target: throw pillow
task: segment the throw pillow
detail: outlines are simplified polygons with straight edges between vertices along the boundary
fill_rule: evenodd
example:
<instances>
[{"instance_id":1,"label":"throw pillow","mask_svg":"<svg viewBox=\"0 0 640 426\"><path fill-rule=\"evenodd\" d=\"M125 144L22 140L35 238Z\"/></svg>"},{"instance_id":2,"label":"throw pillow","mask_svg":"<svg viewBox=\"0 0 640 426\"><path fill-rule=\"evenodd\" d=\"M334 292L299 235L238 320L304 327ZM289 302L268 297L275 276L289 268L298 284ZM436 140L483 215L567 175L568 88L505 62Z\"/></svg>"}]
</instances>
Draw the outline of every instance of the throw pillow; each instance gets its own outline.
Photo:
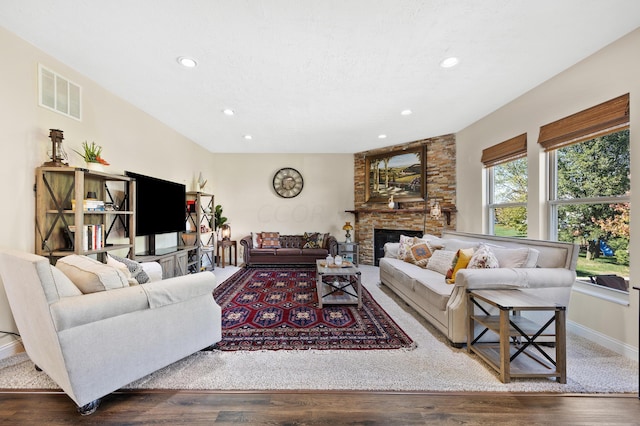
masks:
<instances>
[{"instance_id":1,"label":"throw pillow","mask_svg":"<svg viewBox=\"0 0 640 426\"><path fill-rule=\"evenodd\" d=\"M408 254L409 249L413 245L414 241L414 237L406 236L401 234L399 243L400 243L398 254L398 259L405 260Z\"/></svg>"},{"instance_id":2,"label":"throw pillow","mask_svg":"<svg viewBox=\"0 0 640 426\"><path fill-rule=\"evenodd\" d=\"M52 265L50 266L54 282L59 298L66 297L77 296L83 294L64 273L54 266Z\"/></svg>"},{"instance_id":3,"label":"throw pillow","mask_svg":"<svg viewBox=\"0 0 640 426\"><path fill-rule=\"evenodd\" d=\"M458 270L466 268L468 264L474 253L474 248L469 248L467 249L460 249L457 251L450 268L446 274L446 281L449 285L455 283L455 278Z\"/></svg>"},{"instance_id":4,"label":"throw pillow","mask_svg":"<svg viewBox=\"0 0 640 426\"><path fill-rule=\"evenodd\" d=\"M261 244L261 248L281 248L279 237L279 232L262 232L261 235L262 242Z\"/></svg>"},{"instance_id":5,"label":"throw pillow","mask_svg":"<svg viewBox=\"0 0 640 426\"><path fill-rule=\"evenodd\" d=\"M319 245L320 235L318 232L310 233L305 232L303 236L304 241L303 248L321 248L321 245Z\"/></svg>"},{"instance_id":6,"label":"throw pillow","mask_svg":"<svg viewBox=\"0 0 640 426\"><path fill-rule=\"evenodd\" d=\"M444 250L437 250L433 252L433 253L427 264L427 269L432 270L441 274L445 276L449 268L451 267L452 261L456 254L456 252Z\"/></svg>"},{"instance_id":7,"label":"throw pillow","mask_svg":"<svg viewBox=\"0 0 640 426\"><path fill-rule=\"evenodd\" d=\"M261 237L261 233L260 232L252 233L254 232L251 233L252 237L252 244L253 248L260 248L261 246L262 241Z\"/></svg>"},{"instance_id":8,"label":"throw pillow","mask_svg":"<svg viewBox=\"0 0 640 426\"><path fill-rule=\"evenodd\" d=\"M484 269L497 268L499 267L499 263L495 255L489 246L483 243L481 243L478 249L474 253L467 266L468 269Z\"/></svg>"},{"instance_id":9,"label":"throw pillow","mask_svg":"<svg viewBox=\"0 0 640 426\"><path fill-rule=\"evenodd\" d=\"M526 267L530 268L535 267L538 258L539 252L538 250L522 247L524 248L494 248L493 251L498 261L501 268L519 268Z\"/></svg>"},{"instance_id":10,"label":"throw pillow","mask_svg":"<svg viewBox=\"0 0 640 426\"><path fill-rule=\"evenodd\" d=\"M412 245L408 252L407 261L416 265L422 268L426 268L430 258L432 255L432 251L427 243L417 240L419 243Z\"/></svg>"},{"instance_id":11,"label":"throw pillow","mask_svg":"<svg viewBox=\"0 0 640 426\"><path fill-rule=\"evenodd\" d=\"M56 266L62 272L85 294L127 287L129 286L128 280L124 273L115 268L88 257L79 255L70 255L62 258L57 261Z\"/></svg>"},{"instance_id":12,"label":"throw pillow","mask_svg":"<svg viewBox=\"0 0 640 426\"><path fill-rule=\"evenodd\" d=\"M112 255L109 254L108 257L124 265L125 265L131 276L138 284L144 284L150 281L149 275L145 272L140 263L133 260ZM109 262L106 263L109 264Z\"/></svg>"}]
</instances>

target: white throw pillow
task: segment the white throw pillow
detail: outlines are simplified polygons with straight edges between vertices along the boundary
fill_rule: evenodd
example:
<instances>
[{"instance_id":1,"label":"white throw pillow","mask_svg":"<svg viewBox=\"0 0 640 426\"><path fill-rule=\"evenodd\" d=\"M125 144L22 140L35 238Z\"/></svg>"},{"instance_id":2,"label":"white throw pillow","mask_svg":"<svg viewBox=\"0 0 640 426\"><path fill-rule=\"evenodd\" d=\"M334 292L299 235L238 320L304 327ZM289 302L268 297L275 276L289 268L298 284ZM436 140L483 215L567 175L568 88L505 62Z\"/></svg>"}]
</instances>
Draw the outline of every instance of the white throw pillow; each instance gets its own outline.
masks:
<instances>
[{"instance_id":1,"label":"white throw pillow","mask_svg":"<svg viewBox=\"0 0 640 426\"><path fill-rule=\"evenodd\" d=\"M51 267L52 274L57 291L59 297L67 297L78 296L83 294L65 274L60 270L54 266Z\"/></svg>"},{"instance_id":2,"label":"white throw pillow","mask_svg":"<svg viewBox=\"0 0 640 426\"><path fill-rule=\"evenodd\" d=\"M427 264L427 269L432 270L441 274L445 276L452 264L453 260L456 255L457 251L439 250L434 251Z\"/></svg>"},{"instance_id":3,"label":"white throw pillow","mask_svg":"<svg viewBox=\"0 0 640 426\"><path fill-rule=\"evenodd\" d=\"M491 248L496 257L501 268L532 268L536 266L538 258L539 251L535 249L522 247L524 248Z\"/></svg>"},{"instance_id":4,"label":"white throw pillow","mask_svg":"<svg viewBox=\"0 0 640 426\"><path fill-rule=\"evenodd\" d=\"M123 272L111 266L102 263L86 256L74 255L70 255L57 260L56 267L62 272L85 294L114 289L128 287L129 283L127 278Z\"/></svg>"},{"instance_id":5,"label":"white throw pillow","mask_svg":"<svg viewBox=\"0 0 640 426\"><path fill-rule=\"evenodd\" d=\"M468 269L482 269L497 268L499 267L499 263L495 255L492 250L487 244L481 243L478 248L474 253L469 262L467 266Z\"/></svg>"}]
</instances>

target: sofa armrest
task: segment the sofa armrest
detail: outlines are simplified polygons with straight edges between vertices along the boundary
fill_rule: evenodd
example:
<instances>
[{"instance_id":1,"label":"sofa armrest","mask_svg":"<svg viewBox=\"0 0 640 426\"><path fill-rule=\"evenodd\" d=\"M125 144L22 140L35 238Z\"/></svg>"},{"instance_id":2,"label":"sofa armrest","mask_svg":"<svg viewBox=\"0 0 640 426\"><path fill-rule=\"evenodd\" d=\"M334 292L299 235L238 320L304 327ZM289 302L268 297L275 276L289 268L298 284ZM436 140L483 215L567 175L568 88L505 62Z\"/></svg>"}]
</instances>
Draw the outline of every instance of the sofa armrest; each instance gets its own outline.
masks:
<instances>
[{"instance_id":1,"label":"sofa armrest","mask_svg":"<svg viewBox=\"0 0 640 426\"><path fill-rule=\"evenodd\" d=\"M240 244L244 247L245 250L253 248L253 239L251 235L249 235L244 237L240 240Z\"/></svg>"},{"instance_id":2,"label":"sofa armrest","mask_svg":"<svg viewBox=\"0 0 640 426\"><path fill-rule=\"evenodd\" d=\"M325 239L324 246L332 256L335 256L338 252L338 244L337 240L334 236L330 235Z\"/></svg>"},{"instance_id":3,"label":"sofa armrest","mask_svg":"<svg viewBox=\"0 0 640 426\"><path fill-rule=\"evenodd\" d=\"M211 271L204 271L197 273L180 276L146 284L141 286L147 296L150 308L156 308L175 303L177 303L200 296L208 294L213 297L212 293L216 286L216 277Z\"/></svg>"},{"instance_id":4,"label":"sofa armrest","mask_svg":"<svg viewBox=\"0 0 640 426\"><path fill-rule=\"evenodd\" d=\"M243 250L243 257L245 265L250 265L250 251L253 247L253 240L252 235L249 235L244 237L240 240L240 244Z\"/></svg>"},{"instance_id":5,"label":"sofa armrest","mask_svg":"<svg viewBox=\"0 0 640 426\"><path fill-rule=\"evenodd\" d=\"M575 271L563 268L497 268L495 269L462 269L457 272L456 277L456 286L466 287L468 289L533 288L571 287L575 281L576 277Z\"/></svg>"},{"instance_id":6,"label":"sofa armrest","mask_svg":"<svg viewBox=\"0 0 640 426\"><path fill-rule=\"evenodd\" d=\"M60 331L82 325L150 308L149 303L142 286L137 285L112 290L61 298L50 305L50 312L57 331Z\"/></svg>"}]
</instances>

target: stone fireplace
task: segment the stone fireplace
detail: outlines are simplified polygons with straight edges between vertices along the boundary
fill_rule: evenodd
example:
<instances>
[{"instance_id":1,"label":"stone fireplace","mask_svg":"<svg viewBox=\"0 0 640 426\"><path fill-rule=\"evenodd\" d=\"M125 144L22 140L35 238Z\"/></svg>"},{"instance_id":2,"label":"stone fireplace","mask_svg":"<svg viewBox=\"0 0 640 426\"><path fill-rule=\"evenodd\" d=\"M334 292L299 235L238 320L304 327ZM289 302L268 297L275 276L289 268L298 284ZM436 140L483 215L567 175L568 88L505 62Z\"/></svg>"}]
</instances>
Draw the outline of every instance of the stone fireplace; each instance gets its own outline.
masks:
<instances>
[{"instance_id":1,"label":"stone fireplace","mask_svg":"<svg viewBox=\"0 0 640 426\"><path fill-rule=\"evenodd\" d=\"M383 256L384 238L399 242L399 235L418 235L429 234L440 235L444 229L456 229L456 162L455 135L451 134L410 143L354 154L354 210L348 210L355 215L354 240L359 243L360 264L378 265L378 259ZM366 198L366 156L380 154L403 148L409 149L422 145L426 145L426 185L427 201L408 202L404 204L400 199L401 208L391 210L386 203L369 203ZM437 200L447 214L438 219L433 218L428 214L430 200ZM378 236L376 241L376 231L384 231L380 234L390 234L384 237Z\"/></svg>"}]
</instances>

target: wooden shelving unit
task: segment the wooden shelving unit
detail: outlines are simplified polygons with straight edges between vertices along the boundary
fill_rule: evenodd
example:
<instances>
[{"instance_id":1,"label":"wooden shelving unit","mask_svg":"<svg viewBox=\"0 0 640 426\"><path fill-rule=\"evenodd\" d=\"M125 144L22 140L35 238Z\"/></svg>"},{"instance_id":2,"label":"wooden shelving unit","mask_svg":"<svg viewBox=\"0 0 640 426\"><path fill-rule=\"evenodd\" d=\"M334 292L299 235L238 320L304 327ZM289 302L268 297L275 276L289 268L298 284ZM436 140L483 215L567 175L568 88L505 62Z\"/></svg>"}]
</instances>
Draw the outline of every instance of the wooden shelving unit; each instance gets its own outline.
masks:
<instances>
[{"instance_id":1,"label":"wooden shelving unit","mask_svg":"<svg viewBox=\"0 0 640 426\"><path fill-rule=\"evenodd\" d=\"M109 251L128 249L128 256L133 258L135 251L135 179L122 175L116 175L72 167L50 167L44 166L36 168L36 235L35 248L37 254L49 257L53 264L58 258L71 254L96 255L100 260L104 260L104 254ZM90 211L84 209L84 202L89 191L96 194L95 199L107 203L107 209ZM123 229L122 236L115 242L115 229ZM88 231L91 227L91 236L98 235L89 241Z\"/></svg>"},{"instance_id":2,"label":"wooden shelving unit","mask_svg":"<svg viewBox=\"0 0 640 426\"><path fill-rule=\"evenodd\" d=\"M214 269L215 265L215 241L213 228L214 226L214 195L198 191L187 191L186 196L187 206L185 220L185 231L181 233L182 243L186 246L192 246L194 250L190 250L187 265L189 272L196 272L206 269Z\"/></svg>"}]
</instances>

